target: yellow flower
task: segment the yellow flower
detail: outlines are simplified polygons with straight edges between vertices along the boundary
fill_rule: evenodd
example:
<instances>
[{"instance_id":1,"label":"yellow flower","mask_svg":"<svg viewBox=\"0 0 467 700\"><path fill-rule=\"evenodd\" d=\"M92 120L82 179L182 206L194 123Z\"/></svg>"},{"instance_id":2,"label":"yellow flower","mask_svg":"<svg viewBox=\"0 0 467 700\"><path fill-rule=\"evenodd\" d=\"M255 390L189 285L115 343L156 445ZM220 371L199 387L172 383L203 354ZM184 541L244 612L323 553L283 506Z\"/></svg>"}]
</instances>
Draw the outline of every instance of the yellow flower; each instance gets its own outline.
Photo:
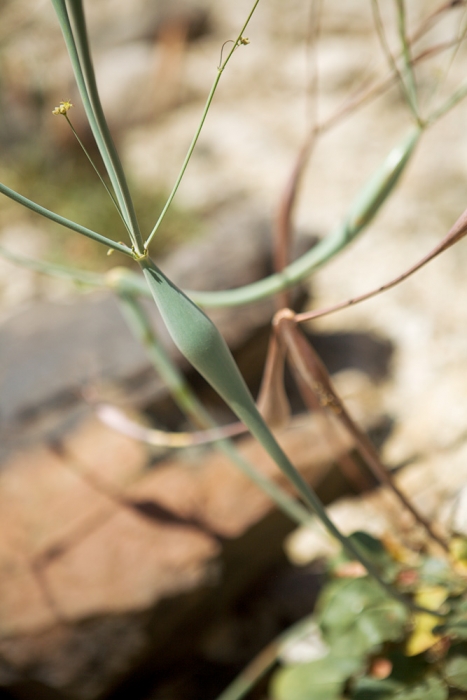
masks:
<instances>
[{"instance_id":1,"label":"yellow flower","mask_svg":"<svg viewBox=\"0 0 467 700\"><path fill-rule=\"evenodd\" d=\"M59 107L55 107L55 109L51 112L55 115L66 115L70 108L74 106L73 105L69 100L67 101L61 101Z\"/></svg>"}]
</instances>

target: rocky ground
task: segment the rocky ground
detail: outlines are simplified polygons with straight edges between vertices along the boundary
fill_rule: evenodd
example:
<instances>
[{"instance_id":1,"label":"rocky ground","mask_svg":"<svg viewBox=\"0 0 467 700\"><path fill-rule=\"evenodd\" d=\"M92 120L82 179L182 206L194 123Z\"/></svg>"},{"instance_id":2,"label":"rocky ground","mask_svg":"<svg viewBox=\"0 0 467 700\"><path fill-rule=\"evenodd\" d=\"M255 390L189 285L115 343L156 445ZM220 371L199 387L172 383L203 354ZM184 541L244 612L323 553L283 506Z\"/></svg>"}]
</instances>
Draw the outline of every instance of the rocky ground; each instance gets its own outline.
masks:
<instances>
[{"instance_id":1,"label":"rocky ground","mask_svg":"<svg viewBox=\"0 0 467 700\"><path fill-rule=\"evenodd\" d=\"M78 391L90 382L107 396L173 425L177 419L143 352L131 341L111 297L78 291L68 282L44 277L0 259L0 459L0 517L5 534L0 555L0 683L20 697L100 698L137 667L141 692L158 700L214 696L226 678L272 635L311 606L313 596L302 604L303 591L316 586L316 576L308 566L323 543L302 530L288 539L287 552L304 569L286 569L281 544L290 527L229 465L197 452L177 460L152 452L98 425ZM465 277L466 244L462 242L401 286L360 306L312 323L309 330L351 412L363 427L391 426L381 452L387 464L400 470L400 483L429 517L460 531L466 527L459 497L467 480L466 464ZM304 1L261 1L247 33L251 43L238 49L226 71L177 199L176 227L195 220L198 241L167 257L167 267L184 286L203 288L237 286L271 270L269 238L279 198L310 123L313 105L309 88L314 58L307 39L311 7ZM109 0L87 6L102 98L131 180L145 203L170 189L196 127L226 39L234 37L250 7L245 0L159 2ZM75 152L70 134L50 111L63 98L77 103L71 117L85 140L89 138L49 0L11 0L0 7L0 32L2 181L46 202L61 194L60 180L73 186ZM309 306L323 306L383 284L421 257L442 238L466 206L466 104L461 104L424 134L397 190L368 231L312 278ZM395 86L321 137L303 181L295 221L308 247L313 236L325 235L341 220L362 184L412 126L410 113ZM373 29L370 5L363 0L325 3L318 57L320 120L333 112L362 79L386 74L384 57ZM0 208L0 244L16 252L102 269L111 262L63 241L73 235L51 233L48 225L3 199ZM334 455L319 442L320 420L296 418L282 439L328 502L344 491L344 484L329 476ZM215 315L255 388L261 356L250 351L264 346L273 307L268 303ZM448 57L424 63L418 76L423 114L462 83L466 58L462 47L448 72ZM381 535L396 521L409 530L412 524L393 511L392 521L382 518L378 492L365 503L345 500L330 507L345 530L364 527ZM442 42L460 27L463 7L452 10L427 37L432 44ZM436 3L407 1L411 26ZM147 659L167 645L156 682ZM217 600L218 615L203 633L201 621ZM292 589L298 604L291 612L284 601ZM261 461L255 446L246 440L241 448ZM136 697L125 685L118 697ZM247 564L263 551L254 568ZM180 675L180 658L189 672Z\"/></svg>"}]
</instances>

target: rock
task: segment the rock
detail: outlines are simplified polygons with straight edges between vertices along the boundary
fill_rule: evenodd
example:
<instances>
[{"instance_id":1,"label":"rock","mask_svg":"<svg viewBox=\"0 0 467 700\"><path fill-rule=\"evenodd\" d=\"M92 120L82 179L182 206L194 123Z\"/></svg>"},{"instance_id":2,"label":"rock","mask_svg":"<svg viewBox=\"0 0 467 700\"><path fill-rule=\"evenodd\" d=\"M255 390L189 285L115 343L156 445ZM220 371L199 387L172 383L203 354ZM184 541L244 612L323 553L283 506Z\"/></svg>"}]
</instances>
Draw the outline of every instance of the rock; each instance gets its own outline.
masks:
<instances>
[{"instance_id":1,"label":"rock","mask_svg":"<svg viewBox=\"0 0 467 700\"><path fill-rule=\"evenodd\" d=\"M0 551L0 672L0 683L7 685L20 679L41 683L72 699L91 700L101 697L145 655L167 649L173 630L188 619L204 618L203 608L223 592L220 600L242 592L280 550L280 537L262 541L262 554L249 566L237 566L235 575L225 580L219 557L229 541L244 536L271 511L271 502L223 456L208 450L183 452L159 462L150 470L147 450L90 418L57 442L17 454L4 464L0 476L0 527L7 536L2 539ZM330 469L337 447L323 438L323 416L294 418L289 428L279 431L278 440L327 502L346 486ZM277 478L277 469L253 439L245 438L239 444L241 453L265 473ZM351 442L336 425L339 449L348 450ZM167 608L168 599L180 603Z\"/></svg>"}]
</instances>

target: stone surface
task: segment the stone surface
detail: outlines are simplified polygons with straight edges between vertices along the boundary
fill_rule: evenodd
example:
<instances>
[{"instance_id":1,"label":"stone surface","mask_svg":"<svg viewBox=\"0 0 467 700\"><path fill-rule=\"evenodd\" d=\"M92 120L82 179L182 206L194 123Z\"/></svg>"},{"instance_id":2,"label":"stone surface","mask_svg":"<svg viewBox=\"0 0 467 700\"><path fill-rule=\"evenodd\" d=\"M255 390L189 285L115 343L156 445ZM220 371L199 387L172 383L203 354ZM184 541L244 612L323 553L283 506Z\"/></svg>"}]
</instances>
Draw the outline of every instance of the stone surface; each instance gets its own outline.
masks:
<instances>
[{"instance_id":1,"label":"stone surface","mask_svg":"<svg viewBox=\"0 0 467 700\"><path fill-rule=\"evenodd\" d=\"M158 605L207 585L212 597L223 584L223 573L217 562L225 541L241 537L271 511L271 501L223 456L209 450L191 451L165 459L149 469L147 449L116 433L90 418L59 442L17 454L4 464L0 477L0 525L3 533L0 554L0 683L7 684L26 677L80 699L100 697L151 645L147 613L155 611L157 638L162 646L170 637L176 614L158 618ZM278 439L298 467L326 501L346 487L343 481L330 476L334 457L351 446L351 441L336 424L331 442L323 429L323 416L295 418L289 427L278 432ZM277 478L277 470L262 450L248 437L239 442L241 453L265 473ZM256 567L243 567L236 574L237 585L242 591L253 573L259 574ZM115 644L111 637L120 624L126 642ZM101 652L99 638L107 645L105 655ZM265 563L268 548L264 542Z\"/></svg>"}]
</instances>

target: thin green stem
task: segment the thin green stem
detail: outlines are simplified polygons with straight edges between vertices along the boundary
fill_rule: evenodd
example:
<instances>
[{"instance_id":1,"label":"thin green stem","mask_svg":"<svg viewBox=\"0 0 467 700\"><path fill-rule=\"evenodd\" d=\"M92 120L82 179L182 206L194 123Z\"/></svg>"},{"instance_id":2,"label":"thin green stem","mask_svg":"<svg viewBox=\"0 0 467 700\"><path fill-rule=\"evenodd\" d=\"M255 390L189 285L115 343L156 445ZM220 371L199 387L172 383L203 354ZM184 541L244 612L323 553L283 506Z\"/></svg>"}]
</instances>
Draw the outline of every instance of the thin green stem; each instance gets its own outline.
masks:
<instances>
[{"instance_id":1,"label":"thin green stem","mask_svg":"<svg viewBox=\"0 0 467 700\"><path fill-rule=\"evenodd\" d=\"M8 250L0 245L0 255L11 262L22 267L30 269L40 273L72 280L77 283L84 284L94 287L97 286L105 286L105 277L96 273L88 272L40 260L33 259Z\"/></svg>"},{"instance_id":2,"label":"thin green stem","mask_svg":"<svg viewBox=\"0 0 467 700\"><path fill-rule=\"evenodd\" d=\"M123 215L122 211L114 195L109 188L91 157L80 138L67 114L64 115L64 116L78 143L99 179L113 203L129 235L131 236L130 230Z\"/></svg>"},{"instance_id":3,"label":"thin green stem","mask_svg":"<svg viewBox=\"0 0 467 700\"><path fill-rule=\"evenodd\" d=\"M133 256L132 250L127 246L121 243L116 242L91 230L53 212L32 201L1 183L0 184L0 193L1 193L25 207L50 220L105 245L108 247L123 253L129 256Z\"/></svg>"},{"instance_id":4,"label":"thin green stem","mask_svg":"<svg viewBox=\"0 0 467 700\"><path fill-rule=\"evenodd\" d=\"M404 70L406 78L407 91L407 95L410 102L411 110L419 121L419 115L417 91L415 77L408 38L406 30L406 10L404 0L395 0L397 8L399 37L402 49L402 57L404 64Z\"/></svg>"},{"instance_id":5,"label":"thin green stem","mask_svg":"<svg viewBox=\"0 0 467 700\"><path fill-rule=\"evenodd\" d=\"M439 108L432 112L426 122L426 126L430 126L452 109L454 106L464 99L467 95L467 84L462 86L449 97Z\"/></svg>"},{"instance_id":6,"label":"thin green stem","mask_svg":"<svg viewBox=\"0 0 467 700\"><path fill-rule=\"evenodd\" d=\"M218 69L217 75L212 86L206 102L200 122L191 143L174 186L151 233L148 237L145 243L145 247L147 248L162 222L175 196L197 143L209 110L220 79L224 70L237 47L242 44L243 34L260 0L255 0L253 7L248 16L232 48L223 62Z\"/></svg>"},{"instance_id":7,"label":"thin green stem","mask_svg":"<svg viewBox=\"0 0 467 700\"><path fill-rule=\"evenodd\" d=\"M406 102L411 110L416 121L419 125L421 120L410 95L408 88L402 75L398 67L395 59L388 44L380 11L378 0L372 0L372 5L375 27L384 53L387 59L389 65L398 79L399 84Z\"/></svg>"},{"instance_id":8,"label":"thin green stem","mask_svg":"<svg viewBox=\"0 0 467 700\"><path fill-rule=\"evenodd\" d=\"M100 134L99 126L94 113L93 106L89 97L87 88L79 56L66 7L65 0L51 0L58 18L73 69L78 88L89 123L105 166L110 178L118 199L121 199L118 190L115 186L115 179L113 175L111 164L102 138Z\"/></svg>"},{"instance_id":9,"label":"thin green stem","mask_svg":"<svg viewBox=\"0 0 467 700\"><path fill-rule=\"evenodd\" d=\"M214 292L188 291L188 296L199 305L212 308L234 306L251 303L268 297L292 286L306 278L349 244L369 224L395 187L410 158L423 131L422 127L416 127L402 142L390 152L381 166L363 187L352 204L348 215L343 223L300 258L289 265L282 271L240 288ZM147 287L141 278L128 271L121 281L129 292L136 292L148 295Z\"/></svg>"}]
</instances>

